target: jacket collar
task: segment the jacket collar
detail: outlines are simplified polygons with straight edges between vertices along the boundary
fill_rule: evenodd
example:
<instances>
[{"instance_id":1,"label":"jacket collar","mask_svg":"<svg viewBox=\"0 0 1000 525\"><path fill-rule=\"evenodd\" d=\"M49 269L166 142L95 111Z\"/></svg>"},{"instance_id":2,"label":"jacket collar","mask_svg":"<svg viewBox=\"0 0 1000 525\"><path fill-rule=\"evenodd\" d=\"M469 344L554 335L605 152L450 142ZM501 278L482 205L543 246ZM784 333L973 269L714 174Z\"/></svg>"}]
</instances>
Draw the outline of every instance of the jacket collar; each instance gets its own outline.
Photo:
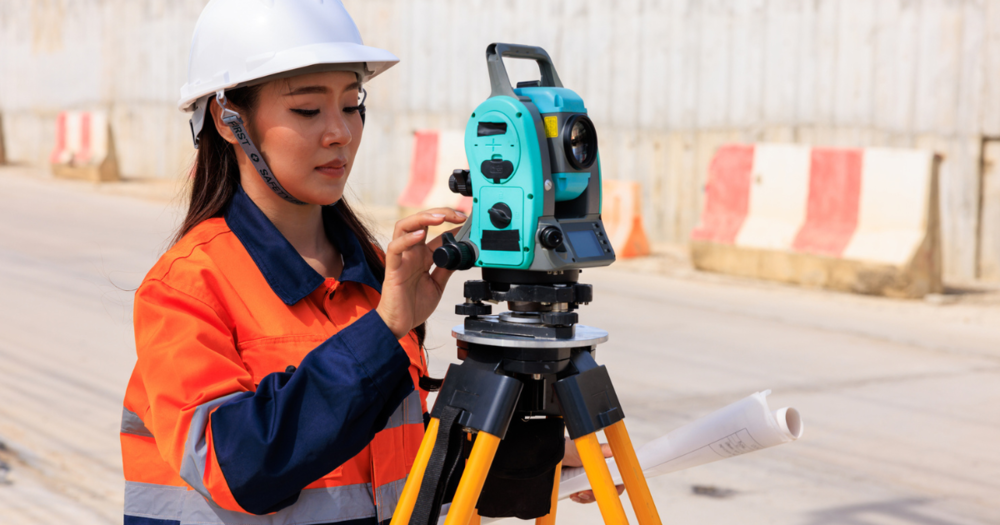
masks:
<instances>
[{"instance_id":1,"label":"jacket collar","mask_svg":"<svg viewBox=\"0 0 1000 525\"><path fill-rule=\"evenodd\" d=\"M226 223L249 253L275 294L287 305L293 305L311 293L324 282L325 278L309 266L264 214L240 187L232 199L224 215ZM340 212L335 205L324 206L322 212L324 227L327 236L343 257L344 265L339 281L364 284L381 293L381 284L377 281L366 260L359 241L353 233L344 223Z\"/></svg>"}]
</instances>

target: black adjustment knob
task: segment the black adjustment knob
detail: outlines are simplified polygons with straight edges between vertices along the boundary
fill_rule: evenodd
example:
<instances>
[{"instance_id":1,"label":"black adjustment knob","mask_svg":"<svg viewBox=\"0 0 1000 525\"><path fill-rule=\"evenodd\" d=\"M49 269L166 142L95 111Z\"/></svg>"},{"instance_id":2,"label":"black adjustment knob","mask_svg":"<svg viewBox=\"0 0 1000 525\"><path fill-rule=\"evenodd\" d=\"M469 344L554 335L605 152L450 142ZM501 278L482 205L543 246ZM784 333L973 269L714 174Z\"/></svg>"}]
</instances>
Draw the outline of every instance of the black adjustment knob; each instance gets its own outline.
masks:
<instances>
[{"instance_id":1,"label":"black adjustment knob","mask_svg":"<svg viewBox=\"0 0 1000 525\"><path fill-rule=\"evenodd\" d=\"M468 197L472 197L472 186L470 180L470 170L459 169L458 170L454 170L448 181L449 189L453 192Z\"/></svg>"},{"instance_id":2,"label":"black adjustment knob","mask_svg":"<svg viewBox=\"0 0 1000 525\"><path fill-rule=\"evenodd\" d=\"M464 298L477 302L493 298L489 282L482 280L470 280L465 282L464 287Z\"/></svg>"},{"instance_id":3,"label":"black adjustment knob","mask_svg":"<svg viewBox=\"0 0 1000 525\"><path fill-rule=\"evenodd\" d=\"M490 315L492 310L491 305L480 303L465 303L456 305L455 309L455 313L459 315L475 317L479 316Z\"/></svg>"},{"instance_id":4,"label":"black adjustment knob","mask_svg":"<svg viewBox=\"0 0 1000 525\"><path fill-rule=\"evenodd\" d=\"M510 225L512 218L512 212L508 205L502 202L496 204L488 210L490 221L496 229L503 229Z\"/></svg>"},{"instance_id":5,"label":"black adjustment knob","mask_svg":"<svg viewBox=\"0 0 1000 525\"><path fill-rule=\"evenodd\" d=\"M539 233L539 240L543 246L549 249L555 249L562 245L564 239L562 231L557 226L548 226Z\"/></svg>"},{"instance_id":6,"label":"black adjustment knob","mask_svg":"<svg viewBox=\"0 0 1000 525\"><path fill-rule=\"evenodd\" d=\"M575 312L545 312L540 314L540 319L543 324L553 326L567 326L575 324L578 322L578 314Z\"/></svg>"},{"instance_id":7,"label":"black adjustment knob","mask_svg":"<svg viewBox=\"0 0 1000 525\"><path fill-rule=\"evenodd\" d=\"M472 248L466 242L457 242L451 233L446 233L442 235L443 244L433 252L433 260L436 266L450 270L465 270L471 268L475 261L475 259Z\"/></svg>"}]
</instances>

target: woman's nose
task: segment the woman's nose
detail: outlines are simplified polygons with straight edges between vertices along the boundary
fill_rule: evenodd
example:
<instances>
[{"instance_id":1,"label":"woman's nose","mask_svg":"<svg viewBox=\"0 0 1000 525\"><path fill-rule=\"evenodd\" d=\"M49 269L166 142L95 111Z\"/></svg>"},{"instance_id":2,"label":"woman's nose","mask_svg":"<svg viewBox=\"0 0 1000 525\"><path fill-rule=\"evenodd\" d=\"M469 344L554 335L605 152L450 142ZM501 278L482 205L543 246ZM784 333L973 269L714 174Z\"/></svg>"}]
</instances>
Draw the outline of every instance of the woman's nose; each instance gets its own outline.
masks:
<instances>
[{"instance_id":1,"label":"woman's nose","mask_svg":"<svg viewBox=\"0 0 1000 525\"><path fill-rule=\"evenodd\" d=\"M351 141L352 135L346 119L354 115L339 115L329 119L321 141L325 147L338 146L345 146Z\"/></svg>"}]
</instances>

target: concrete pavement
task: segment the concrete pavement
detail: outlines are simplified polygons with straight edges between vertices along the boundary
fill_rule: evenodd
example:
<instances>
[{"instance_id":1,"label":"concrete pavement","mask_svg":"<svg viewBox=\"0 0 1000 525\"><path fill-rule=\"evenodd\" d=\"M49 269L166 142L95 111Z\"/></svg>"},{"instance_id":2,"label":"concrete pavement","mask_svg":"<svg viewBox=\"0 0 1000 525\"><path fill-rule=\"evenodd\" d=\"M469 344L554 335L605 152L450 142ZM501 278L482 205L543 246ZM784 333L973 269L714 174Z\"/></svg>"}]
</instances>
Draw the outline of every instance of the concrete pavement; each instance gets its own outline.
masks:
<instances>
[{"instance_id":1,"label":"concrete pavement","mask_svg":"<svg viewBox=\"0 0 1000 525\"><path fill-rule=\"evenodd\" d=\"M807 290L697 273L655 258L584 272L583 279L595 286L595 302L581 310L581 322L609 330L612 339L598 350L598 360L608 366L624 405L636 446L757 390L772 389L771 407L794 406L802 412L806 427L801 441L650 480L664 523L889 524L943 525L1000 522L1000 454L994 444L1000 442L1000 302L995 294L968 294L934 303L883 299ZM0 460L11 466L6 478L0 465L0 524L121 523L122 487L118 430L123 392L134 360L131 326L131 292L166 246L180 214L170 191L118 190L47 179L23 170L0 168L0 443ZM449 329L459 321L451 306L461 299L460 279L475 278L475 271L457 276L428 328L432 366L439 375L455 355ZM559 523L601 523L596 506L565 502L559 506ZM716 496L695 495L692 486Z\"/></svg>"}]
</instances>

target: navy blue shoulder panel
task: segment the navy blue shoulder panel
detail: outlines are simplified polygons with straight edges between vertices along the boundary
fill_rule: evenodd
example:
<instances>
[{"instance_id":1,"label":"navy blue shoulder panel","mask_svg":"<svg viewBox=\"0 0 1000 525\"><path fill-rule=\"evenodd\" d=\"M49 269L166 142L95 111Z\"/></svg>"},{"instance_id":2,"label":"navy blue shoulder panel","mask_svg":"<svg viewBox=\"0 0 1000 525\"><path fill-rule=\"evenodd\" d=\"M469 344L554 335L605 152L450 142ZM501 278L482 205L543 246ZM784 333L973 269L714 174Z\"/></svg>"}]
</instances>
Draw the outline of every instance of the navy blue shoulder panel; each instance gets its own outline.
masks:
<instances>
[{"instance_id":1,"label":"navy blue shoulder panel","mask_svg":"<svg viewBox=\"0 0 1000 525\"><path fill-rule=\"evenodd\" d=\"M227 224L246 249L273 290L285 304L292 305L308 295L321 285L326 280L308 264L240 187L232 199L224 215Z\"/></svg>"},{"instance_id":2,"label":"navy blue shoulder panel","mask_svg":"<svg viewBox=\"0 0 1000 525\"><path fill-rule=\"evenodd\" d=\"M364 256L360 242L352 231L347 227L342 218L340 209L335 205L324 207L323 214L324 225L327 236L337 247L344 259L344 269L341 275L340 282L351 281L366 285L380 293L381 293L381 284L375 277Z\"/></svg>"},{"instance_id":3,"label":"navy blue shoulder panel","mask_svg":"<svg viewBox=\"0 0 1000 525\"><path fill-rule=\"evenodd\" d=\"M263 514L277 511L294 503L302 489L358 454L386 424L390 416L414 388L409 372L409 358L376 311L371 311L311 351L293 373L273 373L264 377L255 392L236 397L218 408L211 417L214 447L221 469L236 501L248 512Z\"/></svg>"},{"instance_id":4,"label":"navy blue shoulder panel","mask_svg":"<svg viewBox=\"0 0 1000 525\"><path fill-rule=\"evenodd\" d=\"M326 280L308 264L266 216L240 186L223 215L227 224L248 252L274 292L286 305L293 305L311 293ZM323 206L323 222L326 235L342 255L345 266L339 280L343 282L351 281L366 285L381 293L381 284L375 277L365 258L359 239L345 224L336 205Z\"/></svg>"}]
</instances>

